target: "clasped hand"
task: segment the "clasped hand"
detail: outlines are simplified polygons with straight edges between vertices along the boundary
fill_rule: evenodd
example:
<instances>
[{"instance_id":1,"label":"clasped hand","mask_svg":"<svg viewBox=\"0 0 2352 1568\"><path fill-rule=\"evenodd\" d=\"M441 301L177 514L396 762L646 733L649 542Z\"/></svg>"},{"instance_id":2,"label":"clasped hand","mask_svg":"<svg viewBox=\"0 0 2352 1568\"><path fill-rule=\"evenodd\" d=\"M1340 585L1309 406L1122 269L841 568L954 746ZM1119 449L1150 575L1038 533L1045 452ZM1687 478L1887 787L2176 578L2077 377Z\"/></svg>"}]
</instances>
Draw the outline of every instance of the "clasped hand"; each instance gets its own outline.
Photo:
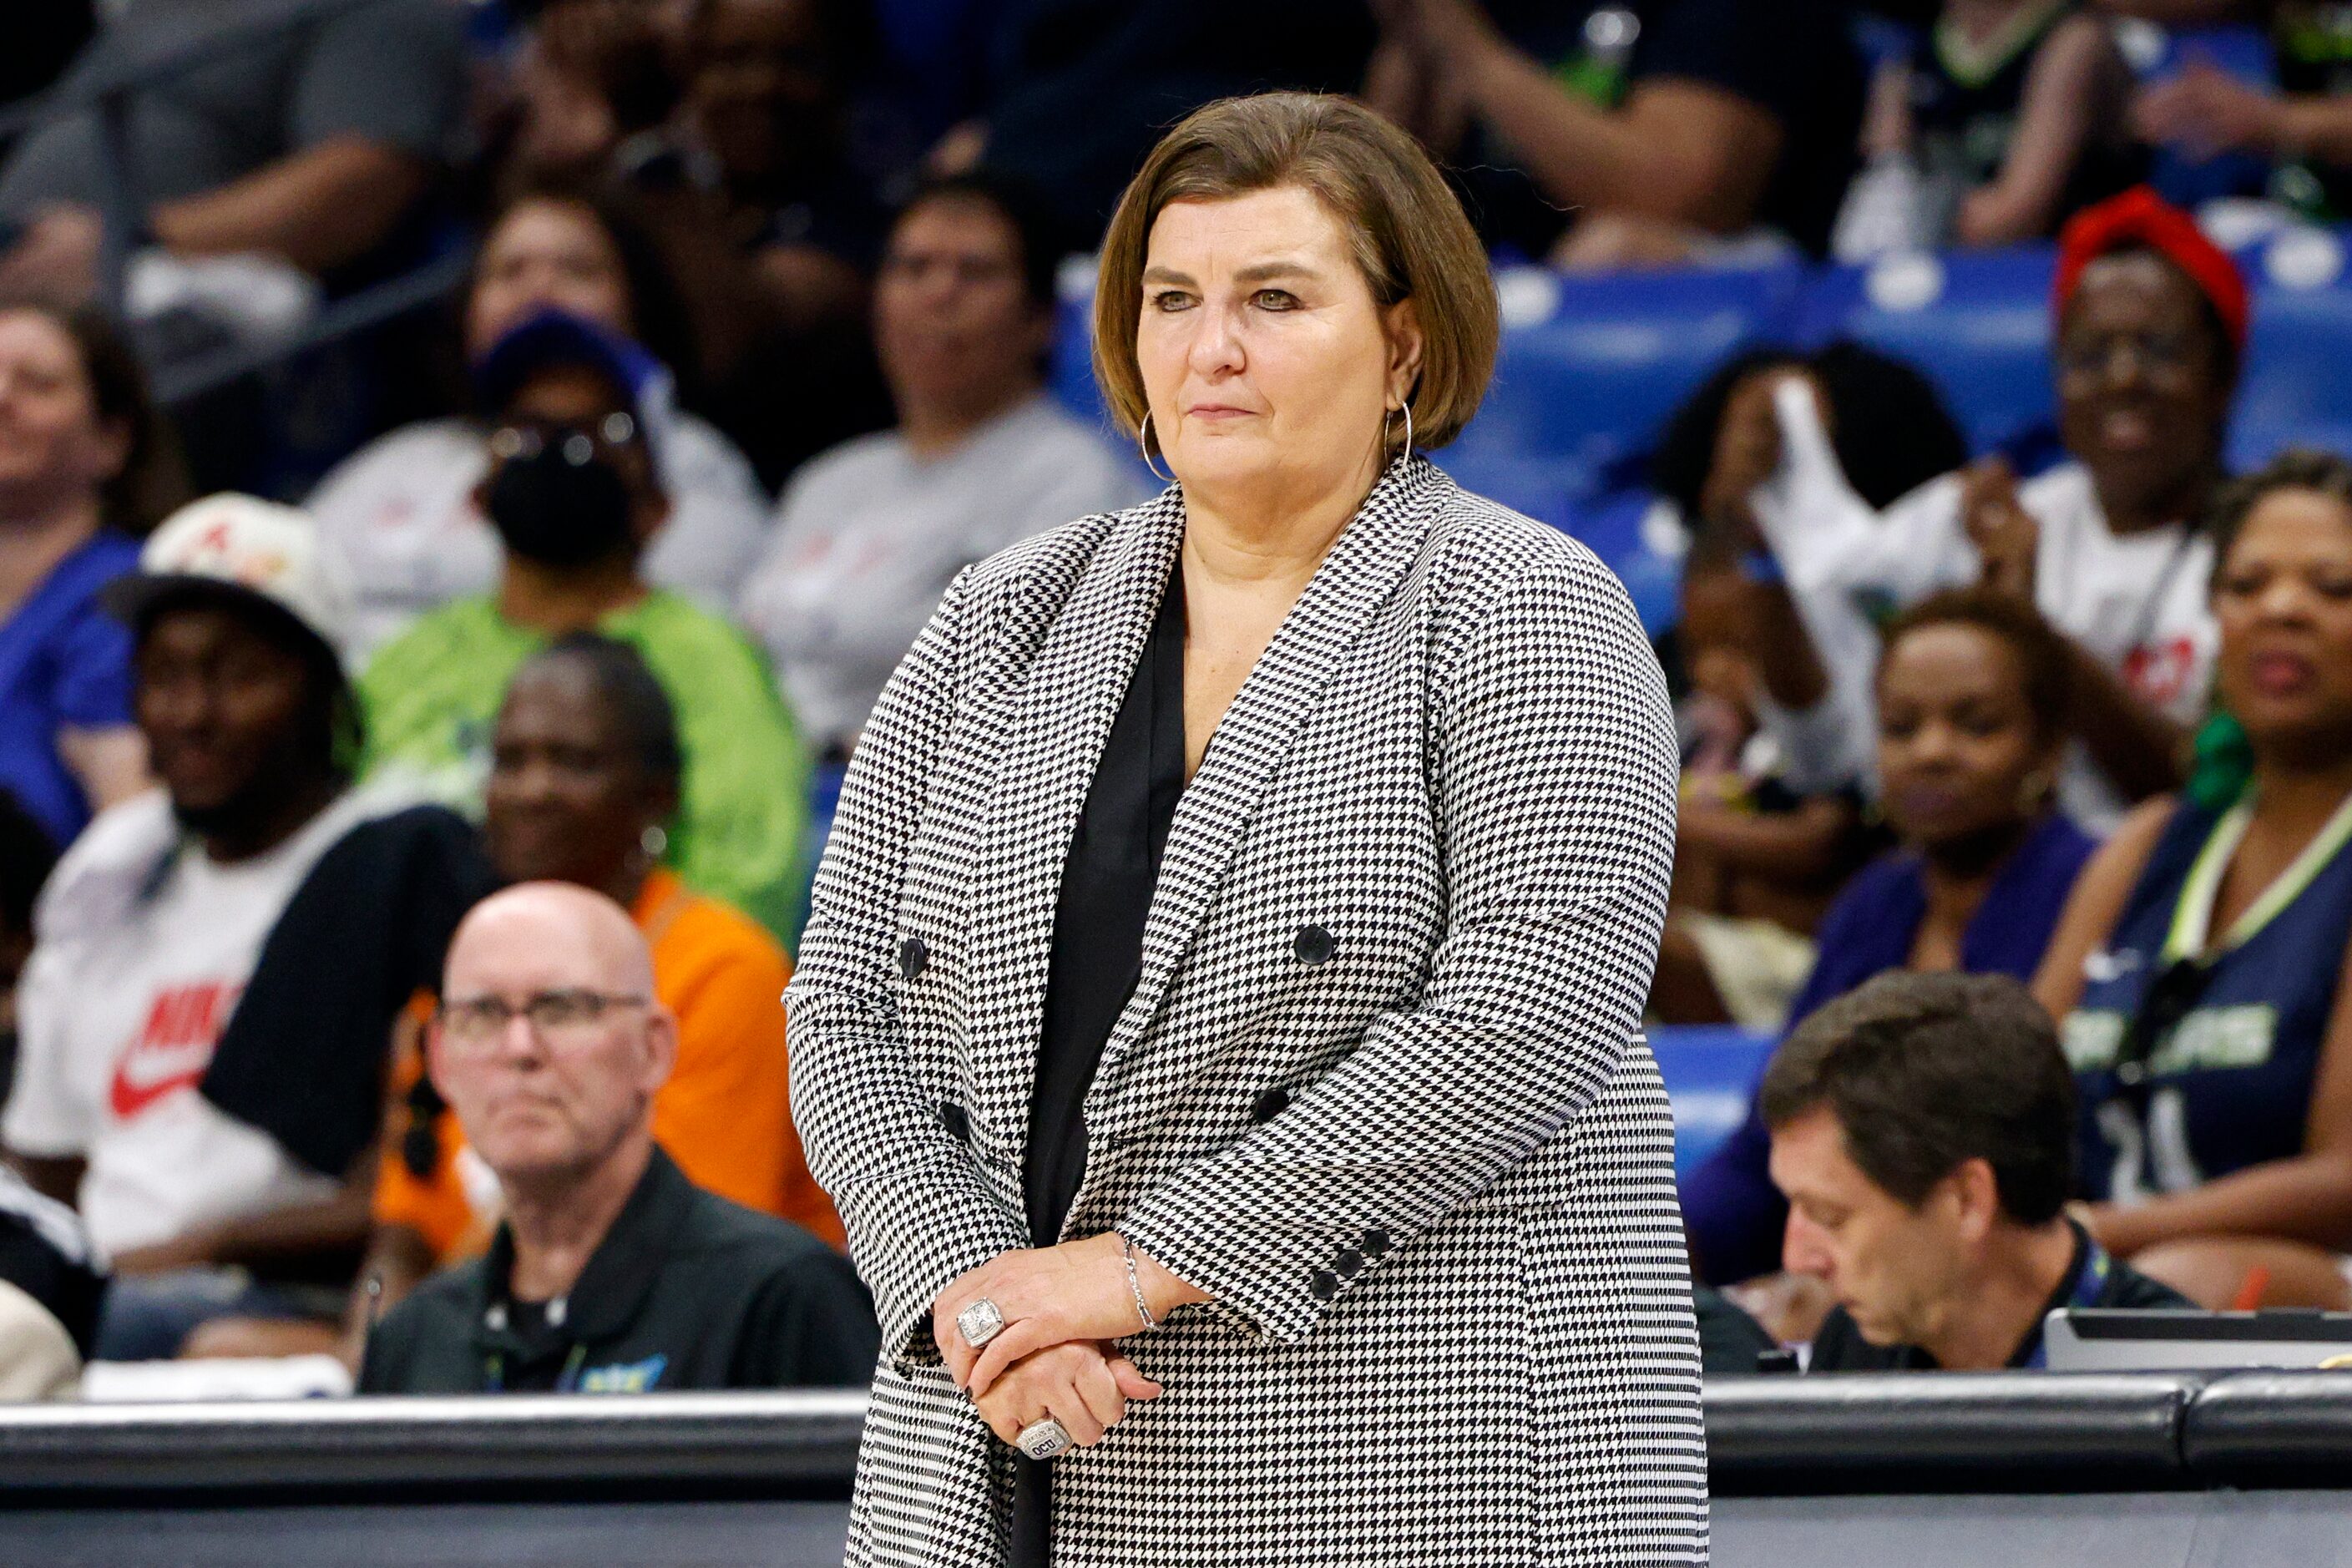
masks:
<instances>
[{"instance_id":1,"label":"clasped hand","mask_svg":"<svg viewBox=\"0 0 2352 1568\"><path fill-rule=\"evenodd\" d=\"M2039 524L2020 500L2014 473L2006 461L1997 456L1975 463L1963 472L1959 502L1964 529L1980 556L1980 586L2032 605L2035 598Z\"/></svg>"},{"instance_id":2,"label":"clasped hand","mask_svg":"<svg viewBox=\"0 0 2352 1568\"><path fill-rule=\"evenodd\" d=\"M1150 1400L1161 1391L1109 1342L1142 1329L1116 1232L1053 1247L1009 1251L951 1281L934 1302L933 1332L950 1372L999 1436L1011 1443L1022 1428L1048 1415L1060 1422L1078 1446L1090 1446L1124 1415L1128 1400ZM1207 1299L1139 1253L1138 1277L1156 1317L1174 1306ZM982 1348L968 1345L956 1323L958 1313L982 1297L995 1304L1006 1325Z\"/></svg>"}]
</instances>

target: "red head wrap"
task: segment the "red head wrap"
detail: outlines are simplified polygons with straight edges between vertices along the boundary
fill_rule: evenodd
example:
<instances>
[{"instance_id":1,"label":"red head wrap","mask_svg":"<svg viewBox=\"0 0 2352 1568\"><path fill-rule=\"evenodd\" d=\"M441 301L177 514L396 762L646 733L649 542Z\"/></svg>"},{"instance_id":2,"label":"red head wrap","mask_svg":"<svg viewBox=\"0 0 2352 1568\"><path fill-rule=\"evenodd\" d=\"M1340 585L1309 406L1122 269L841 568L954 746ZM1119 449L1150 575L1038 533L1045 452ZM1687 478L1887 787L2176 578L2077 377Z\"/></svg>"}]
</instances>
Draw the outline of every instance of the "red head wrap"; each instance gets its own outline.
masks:
<instances>
[{"instance_id":1,"label":"red head wrap","mask_svg":"<svg viewBox=\"0 0 2352 1568\"><path fill-rule=\"evenodd\" d=\"M2126 246L2143 245L2158 252L2185 274L2212 305L2237 352L2243 352L2248 332L2249 303L2247 287L2232 258L2207 238L2189 214L2161 199L2147 186L2139 186L2077 213L2063 229L2053 293L2053 316L2062 314L2079 285L2083 272L2092 261Z\"/></svg>"}]
</instances>

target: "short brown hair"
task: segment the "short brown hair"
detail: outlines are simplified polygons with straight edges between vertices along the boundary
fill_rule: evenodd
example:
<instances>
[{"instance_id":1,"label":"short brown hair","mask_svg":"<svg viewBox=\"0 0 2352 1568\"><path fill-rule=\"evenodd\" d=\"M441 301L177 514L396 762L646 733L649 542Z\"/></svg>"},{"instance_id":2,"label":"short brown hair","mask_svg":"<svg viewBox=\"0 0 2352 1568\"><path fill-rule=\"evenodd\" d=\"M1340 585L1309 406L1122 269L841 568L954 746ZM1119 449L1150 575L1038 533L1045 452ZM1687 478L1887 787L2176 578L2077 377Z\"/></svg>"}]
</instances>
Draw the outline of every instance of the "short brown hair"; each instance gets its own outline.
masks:
<instances>
[{"instance_id":1,"label":"short brown hair","mask_svg":"<svg viewBox=\"0 0 2352 1568\"><path fill-rule=\"evenodd\" d=\"M2068 732L2073 689L2072 659L2066 644L2033 605L2016 596L1975 585L1941 591L1896 616L1882 632L1881 672L1899 642L1911 633L1932 626L1959 625L1979 630L2011 647L2023 673L2025 697L2038 732L2045 739L2060 738Z\"/></svg>"},{"instance_id":2,"label":"short brown hair","mask_svg":"<svg viewBox=\"0 0 2352 1568\"><path fill-rule=\"evenodd\" d=\"M1993 1170L2003 1212L2021 1225L2042 1225L2060 1215L2072 1187L2075 1130L2073 1079L2049 1017L2022 984L2009 976L1897 971L1881 974L1809 1016L1775 1053L1759 1089L1759 1110L1768 1128L1777 1129L1819 1107L1827 1107L1839 1124L1849 1157L1874 1184L1907 1206L1916 1207L1938 1184L1967 1160L1983 1158Z\"/></svg>"},{"instance_id":3,"label":"short brown hair","mask_svg":"<svg viewBox=\"0 0 2352 1568\"><path fill-rule=\"evenodd\" d=\"M142 538L190 499L190 489L176 431L152 398L144 368L124 337L96 306L68 307L33 297L12 295L0 300L0 315L28 314L46 320L74 344L97 421L121 429L126 445L121 468L98 485L103 522L118 531Z\"/></svg>"},{"instance_id":4,"label":"short brown hair","mask_svg":"<svg viewBox=\"0 0 2352 1568\"><path fill-rule=\"evenodd\" d=\"M1130 436L1139 431L1149 410L1136 353L1139 292L1150 229L1162 209L1179 200L1219 200L1283 186L1303 188L1317 196L1349 230L1360 269L1380 307L1415 300L1424 340L1420 374L1409 397L1416 446L1436 448L1454 438L1473 416L1490 379L1499 342L1498 306L1484 251L1458 200L1425 153L1408 133L1359 103L1338 96L1281 92L1219 100L1191 113L1160 141L1127 188L1103 237L1096 297L1093 354L1096 374L1112 415Z\"/></svg>"}]
</instances>

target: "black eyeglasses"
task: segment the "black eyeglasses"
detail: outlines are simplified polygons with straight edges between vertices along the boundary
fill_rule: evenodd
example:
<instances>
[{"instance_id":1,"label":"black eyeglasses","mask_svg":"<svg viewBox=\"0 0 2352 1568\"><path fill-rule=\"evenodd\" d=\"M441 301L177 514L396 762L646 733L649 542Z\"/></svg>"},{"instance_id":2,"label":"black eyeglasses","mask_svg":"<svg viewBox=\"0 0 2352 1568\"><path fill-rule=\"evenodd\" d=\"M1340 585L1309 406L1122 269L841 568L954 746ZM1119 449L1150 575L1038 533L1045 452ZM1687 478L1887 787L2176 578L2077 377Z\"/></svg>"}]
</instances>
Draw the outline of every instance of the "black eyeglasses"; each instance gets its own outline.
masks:
<instances>
[{"instance_id":1,"label":"black eyeglasses","mask_svg":"<svg viewBox=\"0 0 2352 1568\"><path fill-rule=\"evenodd\" d=\"M2139 333L2083 334L2071 338L2062 337L2053 349L2059 374L2069 378L2090 378L2110 374L2119 352L2128 349L2139 368L2152 374L2182 374L2198 369L2205 345L2197 334L2179 331Z\"/></svg>"}]
</instances>

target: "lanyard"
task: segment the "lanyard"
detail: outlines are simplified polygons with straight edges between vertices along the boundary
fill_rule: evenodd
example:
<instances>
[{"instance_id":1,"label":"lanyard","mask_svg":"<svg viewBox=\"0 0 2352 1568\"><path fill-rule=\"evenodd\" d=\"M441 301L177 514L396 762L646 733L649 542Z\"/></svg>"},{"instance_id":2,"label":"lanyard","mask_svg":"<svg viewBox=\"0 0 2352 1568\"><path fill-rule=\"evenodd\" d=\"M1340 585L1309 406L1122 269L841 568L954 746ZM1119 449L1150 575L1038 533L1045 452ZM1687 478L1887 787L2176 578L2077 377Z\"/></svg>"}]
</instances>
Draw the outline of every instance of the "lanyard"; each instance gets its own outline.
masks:
<instances>
[{"instance_id":1,"label":"lanyard","mask_svg":"<svg viewBox=\"0 0 2352 1568\"><path fill-rule=\"evenodd\" d=\"M2121 1092L2142 1117L2147 1110L2151 1061L2156 1052L2198 1006L2227 954L2252 939L2306 889L2352 838L2352 794L2347 795L2311 841L2216 941L2210 926L2226 869L2252 823L2255 803L2249 793L2218 818L2183 880L2158 959L2156 974L2140 994L2119 1046L2113 1070Z\"/></svg>"},{"instance_id":2,"label":"lanyard","mask_svg":"<svg viewBox=\"0 0 2352 1568\"><path fill-rule=\"evenodd\" d=\"M2183 525L2181 533L2168 555L2161 574L2141 605L2133 624L2132 633L2124 648L2125 658L2147 645L2155 632L2175 577L2187 558L2193 544L2200 535L2192 528Z\"/></svg>"},{"instance_id":3,"label":"lanyard","mask_svg":"<svg viewBox=\"0 0 2352 1568\"><path fill-rule=\"evenodd\" d=\"M587 1352L584 1344L575 1343L571 1349L552 1391L558 1394L574 1393ZM485 1358L484 1392L493 1394L504 1393L506 1357L503 1352L494 1352Z\"/></svg>"},{"instance_id":4,"label":"lanyard","mask_svg":"<svg viewBox=\"0 0 2352 1568\"><path fill-rule=\"evenodd\" d=\"M2070 1309L2079 1310L2095 1307L2105 1290L2113 1269L2113 1261L2104 1247L2084 1232L2086 1251L2083 1266L2076 1278L2068 1305ZM2037 1323L2034 1348L2022 1364L2027 1369L2040 1370L2047 1367L2046 1340Z\"/></svg>"},{"instance_id":5,"label":"lanyard","mask_svg":"<svg viewBox=\"0 0 2352 1568\"><path fill-rule=\"evenodd\" d=\"M2183 524L2158 575L2130 620L2128 634L2120 649L2124 658L2146 645L2154 633L2162 616L2165 601L2178 574L2201 534L2196 528ZM2063 576L2066 590L2059 597L2071 603L2084 574L2081 557L2086 547L2082 529L2072 531ZM2104 509L2100 507L2098 527L2111 538L2115 537L2105 522Z\"/></svg>"},{"instance_id":6,"label":"lanyard","mask_svg":"<svg viewBox=\"0 0 2352 1568\"><path fill-rule=\"evenodd\" d=\"M2204 959L2213 941L2210 923L2224 872L2253 818L2254 804L2250 793L2218 820L2183 883L2163 949L2163 960ZM2287 867L2235 921L2220 942L2224 950L2242 945L2300 895L2352 837L2352 795L2347 795L2320 830Z\"/></svg>"}]
</instances>

